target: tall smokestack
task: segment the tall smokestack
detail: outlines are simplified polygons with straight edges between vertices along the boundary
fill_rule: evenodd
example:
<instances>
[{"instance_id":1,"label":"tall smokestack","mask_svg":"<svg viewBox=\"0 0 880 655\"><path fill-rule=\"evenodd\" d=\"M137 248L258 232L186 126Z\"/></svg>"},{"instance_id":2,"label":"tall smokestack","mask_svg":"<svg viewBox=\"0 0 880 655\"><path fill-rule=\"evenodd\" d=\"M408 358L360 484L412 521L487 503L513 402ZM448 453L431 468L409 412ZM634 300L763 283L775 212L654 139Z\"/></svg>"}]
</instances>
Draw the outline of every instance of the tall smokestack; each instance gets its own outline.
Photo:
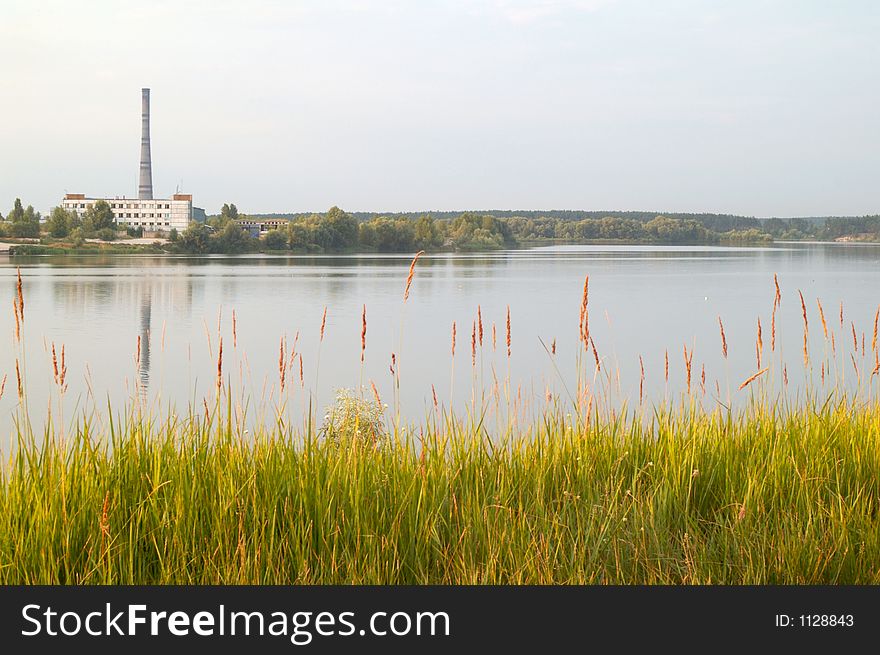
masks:
<instances>
[{"instance_id":1,"label":"tall smokestack","mask_svg":"<svg viewBox=\"0 0 880 655\"><path fill-rule=\"evenodd\" d=\"M142 88L142 130L140 162L138 196L139 199L153 199L151 162L150 133L150 88Z\"/></svg>"}]
</instances>

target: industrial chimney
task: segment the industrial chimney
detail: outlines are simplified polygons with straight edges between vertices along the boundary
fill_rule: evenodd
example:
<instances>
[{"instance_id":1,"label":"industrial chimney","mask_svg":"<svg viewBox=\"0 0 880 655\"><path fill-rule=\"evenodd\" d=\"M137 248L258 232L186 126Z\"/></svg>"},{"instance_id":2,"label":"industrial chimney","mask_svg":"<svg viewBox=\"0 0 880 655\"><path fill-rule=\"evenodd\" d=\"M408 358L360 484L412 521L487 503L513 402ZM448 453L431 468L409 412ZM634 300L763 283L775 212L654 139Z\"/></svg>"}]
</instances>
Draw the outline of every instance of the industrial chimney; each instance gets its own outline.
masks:
<instances>
[{"instance_id":1,"label":"industrial chimney","mask_svg":"<svg viewBox=\"0 0 880 655\"><path fill-rule=\"evenodd\" d=\"M150 88L142 88L142 130L140 164L139 176L138 199L153 199L151 160L150 135Z\"/></svg>"}]
</instances>

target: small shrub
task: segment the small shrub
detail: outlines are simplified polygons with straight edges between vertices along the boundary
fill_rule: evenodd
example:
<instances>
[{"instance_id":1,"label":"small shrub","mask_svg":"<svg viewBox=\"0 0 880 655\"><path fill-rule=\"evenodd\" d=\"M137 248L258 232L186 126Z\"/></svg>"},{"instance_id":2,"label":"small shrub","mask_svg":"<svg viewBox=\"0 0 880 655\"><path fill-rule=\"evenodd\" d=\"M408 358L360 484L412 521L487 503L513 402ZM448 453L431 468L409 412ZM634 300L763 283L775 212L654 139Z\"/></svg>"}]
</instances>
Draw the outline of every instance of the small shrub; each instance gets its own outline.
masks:
<instances>
[{"instance_id":1,"label":"small shrub","mask_svg":"<svg viewBox=\"0 0 880 655\"><path fill-rule=\"evenodd\" d=\"M356 441L379 447L388 437L384 422L384 413L385 407L374 400L368 400L351 389L337 389L335 404L328 407L318 436L323 439L340 444Z\"/></svg>"}]
</instances>

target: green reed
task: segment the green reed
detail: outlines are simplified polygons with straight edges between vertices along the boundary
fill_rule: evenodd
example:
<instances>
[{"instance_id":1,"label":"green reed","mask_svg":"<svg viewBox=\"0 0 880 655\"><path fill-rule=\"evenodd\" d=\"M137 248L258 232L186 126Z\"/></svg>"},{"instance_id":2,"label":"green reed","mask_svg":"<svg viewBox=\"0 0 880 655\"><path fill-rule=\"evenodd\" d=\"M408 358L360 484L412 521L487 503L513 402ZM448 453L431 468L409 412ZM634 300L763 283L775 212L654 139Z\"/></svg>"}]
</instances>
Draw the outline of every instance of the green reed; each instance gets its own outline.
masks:
<instances>
[{"instance_id":1,"label":"green reed","mask_svg":"<svg viewBox=\"0 0 880 655\"><path fill-rule=\"evenodd\" d=\"M657 408L652 416L628 413L580 424L557 407L524 432L487 435L476 423L447 416L397 434L378 444L353 438L330 441L276 426L245 436L228 402L211 415L153 416L133 412L96 432L94 422L84 419L62 441L48 429L39 445L22 432L0 482L0 582L81 584L288 583L537 583L877 583L880 576L880 407L840 398L830 403L811 401L792 406L754 402L739 413L707 412L694 405Z\"/></svg>"}]
</instances>

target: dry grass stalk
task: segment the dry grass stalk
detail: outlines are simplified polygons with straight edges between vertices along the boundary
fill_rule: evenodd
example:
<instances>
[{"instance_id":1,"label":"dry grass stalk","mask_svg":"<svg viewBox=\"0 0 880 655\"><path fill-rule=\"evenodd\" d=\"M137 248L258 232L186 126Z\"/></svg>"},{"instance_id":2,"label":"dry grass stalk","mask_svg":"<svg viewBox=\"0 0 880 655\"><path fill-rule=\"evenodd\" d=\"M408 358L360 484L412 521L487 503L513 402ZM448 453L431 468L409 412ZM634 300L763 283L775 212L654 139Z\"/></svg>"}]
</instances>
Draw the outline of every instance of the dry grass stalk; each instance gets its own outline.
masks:
<instances>
[{"instance_id":1,"label":"dry grass stalk","mask_svg":"<svg viewBox=\"0 0 880 655\"><path fill-rule=\"evenodd\" d=\"M824 338L827 340L828 338L828 331L827 327L824 312L821 302L817 297L817 304L819 312L821 324L823 329Z\"/></svg>"},{"instance_id":2,"label":"dry grass stalk","mask_svg":"<svg viewBox=\"0 0 880 655\"><path fill-rule=\"evenodd\" d=\"M756 354L757 364L757 369L761 369L761 365L763 350L762 327L761 322L759 317L757 321Z\"/></svg>"},{"instance_id":3,"label":"dry grass stalk","mask_svg":"<svg viewBox=\"0 0 880 655\"><path fill-rule=\"evenodd\" d=\"M778 280L777 274L774 273L774 284L775 288L774 305L774 309L781 304L781 295Z\"/></svg>"},{"instance_id":4,"label":"dry grass stalk","mask_svg":"<svg viewBox=\"0 0 880 655\"><path fill-rule=\"evenodd\" d=\"M554 355L556 354L556 340L555 337L552 341L551 346L551 354Z\"/></svg>"},{"instance_id":5,"label":"dry grass stalk","mask_svg":"<svg viewBox=\"0 0 880 655\"><path fill-rule=\"evenodd\" d=\"M511 355L511 326L510 309L509 304L506 309L506 335L507 357L509 358Z\"/></svg>"},{"instance_id":6,"label":"dry grass stalk","mask_svg":"<svg viewBox=\"0 0 880 655\"><path fill-rule=\"evenodd\" d=\"M580 309L579 332L579 339L582 340L586 348L589 341L588 312L588 292L589 278L588 274L585 278L582 296L582 300Z\"/></svg>"},{"instance_id":7,"label":"dry grass stalk","mask_svg":"<svg viewBox=\"0 0 880 655\"><path fill-rule=\"evenodd\" d=\"M776 330L776 323L775 319L776 313L776 308L775 305L771 314L771 352L775 352Z\"/></svg>"},{"instance_id":8,"label":"dry grass stalk","mask_svg":"<svg viewBox=\"0 0 880 655\"><path fill-rule=\"evenodd\" d=\"M854 322L851 322L851 330L853 342L853 349L854 351L858 351L858 342L857 333L855 327Z\"/></svg>"},{"instance_id":9,"label":"dry grass stalk","mask_svg":"<svg viewBox=\"0 0 880 655\"><path fill-rule=\"evenodd\" d=\"M492 328L492 342L493 352L496 351L497 339L497 334L496 325L493 321Z\"/></svg>"},{"instance_id":10,"label":"dry grass stalk","mask_svg":"<svg viewBox=\"0 0 880 655\"><path fill-rule=\"evenodd\" d=\"M363 305L362 312L361 337L361 361L363 364L366 344L367 321L366 320L366 310L365 305Z\"/></svg>"},{"instance_id":11,"label":"dry grass stalk","mask_svg":"<svg viewBox=\"0 0 880 655\"><path fill-rule=\"evenodd\" d=\"M594 358L597 371L601 371L600 359L597 352L597 349L593 340L590 336L590 344Z\"/></svg>"},{"instance_id":12,"label":"dry grass stalk","mask_svg":"<svg viewBox=\"0 0 880 655\"><path fill-rule=\"evenodd\" d=\"M472 324L471 346L472 362L472 367L475 367L476 359L476 321L473 321Z\"/></svg>"},{"instance_id":13,"label":"dry grass stalk","mask_svg":"<svg viewBox=\"0 0 880 655\"><path fill-rule=\"evenodd\" d=\"M639 355L640 374L639 395L639 402L642 403L643 399L643 390L645 379L645 371L644 366L643 359L641 355Z\"/></svg>"},{"instance_id":14,"label":"dry grass stalk","mask_svg":"<svg viewBox=\"0 0 880 655\"><path fill-rule=\"evenodd\" d=\"M432 392L433 402L435 410L435 411L439 411L439 405L436 390L433 384L433 382L431 386Z\"/></svg>"},{"instance_id":15,"label":"dry grass stalk","mask_svg":"<svg viewBox=\"0 0 880 655\"><path fill-rule=\"evenodd\" d=\"M321 324L319 334L319 343L322 343L324 338L326 322L327 314L327 306L324 306L322 316Z\"/></svg>"},{"instance_id":16,"label":"dry grass stalk","mask_svg":"<svg viewBox=\"0 0 880 655\"><path fill-rule=\"evenodd\" d=\"M706 377L705 364L701 364L701 390L703 396L706 392L705 382L706 384Z\"/></svg>"},{"instance_id":17,"label":"dry grass stalk","mask_svg":"<svg viewBox=\"0 0 880 655\"><path fill-rule=\"evenodd\" d=\"M136 367L139 371L141 366L141 336L138 334L136 344L136 354L135 359Z\"/></svg>"},{"instance_id":18,"label":"dry grass stalk","mask_svg":"<svg viewBox=\"0 0 880 655\"><path fill-rule=\"evenodd\" d=\"M873 333L872 337L871 348L872 352L877 352L878 330L878 322L880 322L880 307L879 305L875 315L873 325Z\"/></svg>"},{"instance_id":19,"label":"dry grass stalk","mask_svg":"<svg viewBox=\"0 0 880 655\"><path fill-rule=\"evenodd\" d=\"M23 294L23 287L20 266L17 270L17 282L16 287L17 293L18 305L19 317L22 324L24 323L24 308L25 306Z\"/></svg>"},{"instance_id":20,"label":"dry grass stalk","mask_svg":"<svg viewBox=\"0 0 880 655\"><path fill-rule=\"evenodd\" d=\"M809 334L807 312L803 295L801 291L798 291L802 308L802 314L804 326L803 339L803 358L805 367L809 367L808 340L808 336Z\"/></svg>"},{"instance_id":21,"label":"dry grass stalk","mask_svg":"<svg viewBox=\"0 0 880 655\"><path fill-rule=\"evenodd\" d=\"M788 381L787 365L783 365L783 379L784 385L788 385L789 379Z\"/></svg>"},{"instance_id":22,"label":"dry grass stalk","mask_svg":"<svg viewBox=\"0 0 880 655\"><path fill-rule=\"evenodd\" d=\"M418 260L426 251L420 250L414 257L411 263L406 281L405 287L404 298L404 303L407 301L409 294L410 289L414 276L415 267Z\"/></svg>"},{"instance_id":23,"label":"dry grass stalk","mask_svg":"<svg viewBox=\"0 0 880 655\"><path fill-rule=\"evenodd\" d=\"M0 380L0 399L2 399L5 389L6 382L7 378L7 374L4 374L4 375L1 382Z\"/></svg>"},{"instance_id":24,"label":"dry grass stalk","mask_svg":"<svg viewBox=\"0 0 880 655\"><path fill-rule=\"evenodd\" d=\"M279 347L279 360L278 364L279 372L280 389L282 393L285 388L286 376L287 360L285 354L285 342L283 337L281 337Z\"/></svg>"},{"instance_id":25,"label":"dry grass stalk","mask_svg":"<svg viewBox=\"0 0 880 655\"><path fill-rule=\"evenodd\" d=\"M822 384L824 385L825 379L825 364L823 361L820 368L820 379Z\"/></svg>"},{"instance_id":26,"label":"dry grass stalk","mask_svg":"<svg viewBox=\"0 0 880 655\"><path fill-rule=\"evenodd\" d=\"M217 370L217 376L216 385L219 394L219 392L222 386L222 377L223 355L223 344L222 337L220 337L218 347Z\"/></svg>"},{"instance_id":27,"label":"dry grass stalk","mask_svg":"<svg viewBox=\"0 0 880 655\"><path fill-rule=\"evenodd\" d=\"M237 348L237 318L235 308L232 311L232 326L233 344L234 348Z\"/></svg>"},{"instance_id":28,"label":"dry grass stalk","mask_svg":"<svg viewBox=\"0 0 880 655\"><path fill-rule=\"evenodd\" d=\"M478 303L477 320L478 332L479 344L482 349L483 343L483 338L484 334L482 318L481 311L481 307Z\"/></svg>"},{"instance_id":29,"label":"dry grass stalk","mask_svg":"<svg viewBox=\"0 0 880 655\"><path fill-rule=\"evenodd\" d=\"M767 367L760 370L748 378L740 385L738 390L741 390L750 384L759 377L765 373L770 368Z\"/></svg>"},{"instance_id":30,"label":"dry grass stalk","mask_svg":"<svg viewBox=\"0 0 880 655\"><path fill-rule=\"evenodd\" d=\"M17 389L19 401L22 401L24 393L23 390L23 385L20 370L19 361L16 357L15 363L15 367L17 383Z\"/></svg>"},{"instance_id":31,"label":"dry grass stalk","mask_svg":"<svg viewBox=\"0 0 880 655\"><path fill-rule=\"evenodd\" d=\"M452 324L451 335L451 355L453 359L455 355L456 345L456 323L454 320Z\"/></svg>"},{"instance_id":32,"label":"dry grass stalk","mask_svg":"<svg viewBox=\"0 0 880 655\"><path fill-rule=\"evenodd\" d=\"M298 356L299 364L299 376L301 384L301 388L304 387L303 359L301 352Z\"/></svg>"},{"instance_id":33,"label":"dry grass stalk","mask_svg":"<svg viewBox=\"0 0 880 655\"><path fill-rule=\"evenodd\" d=\"M53 377L56 384L59 384L60 373L59 371L58 360L56 354L56 350L54 342L51 345L52 360L53 372Z\"/></svg>"},{"instance_id":34,"label":"dry grass stalk","mask_svg":"<svg viewBox=\"0 0 880 655\"><path fill-rule=\"evenodd\" d=\"M686 345L683 345L683 354L686 372L686 385L688 394L692 393L691 392L692 362L693 351L692 349L689 355Z\"/></svg>"},{"instance_id":35,"label":"dry grass stalk","mask_svg":"<svg viewBox=\"0 0 880 655\"><path fill-rule=\"evenodd\" d=\"M722 355L726 360L728 356L728 349L725 331L721 318L718 315L718 321L720 330L720 334L722 347Z\"/></svg>"},{"instance_id":36,"label":"dry grass stalk","mask_svg":"<svg viewBox=\"0 0 880 655\"><path fill-rule=\"evenodd\" d=\"M380 409L382 406L382 404L380 396L376 386L373 380L370 380L370 384L373 395Z\"/></svg>"},{"instance_id":37,"label":"dry grass stalk","mask_svg":"<svg viewBox=\"0 0 880 655\"><path fill-rule=\"evenodd\" d=\"M666 349L664 355L664 374L665 382L668 383L669 379L669 364L668 349Z\"/></svg>"}]
</instances>

